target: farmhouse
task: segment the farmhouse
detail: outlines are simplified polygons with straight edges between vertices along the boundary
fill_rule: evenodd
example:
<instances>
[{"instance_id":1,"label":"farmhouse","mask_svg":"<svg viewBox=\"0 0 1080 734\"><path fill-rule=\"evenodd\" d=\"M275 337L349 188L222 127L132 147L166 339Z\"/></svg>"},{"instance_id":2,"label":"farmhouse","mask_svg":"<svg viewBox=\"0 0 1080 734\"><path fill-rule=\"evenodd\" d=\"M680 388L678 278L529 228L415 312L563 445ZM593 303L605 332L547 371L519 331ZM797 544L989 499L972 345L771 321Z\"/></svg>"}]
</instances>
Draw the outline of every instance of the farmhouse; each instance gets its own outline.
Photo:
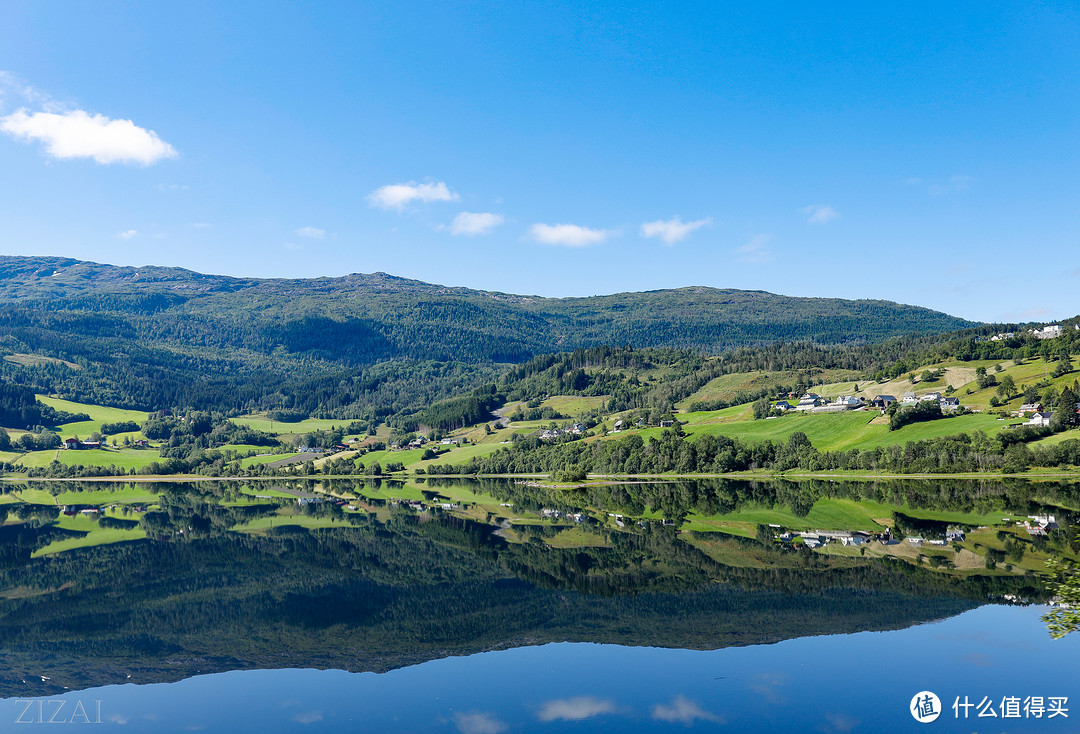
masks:
<instances>
[{"instance_id":1,"label":"farmhouse","mask_svg":"<svg viewBox=\"0 0 1080 734\"><path fill-rule=\"evenodd\" d=\"M870 403L873 407L884 409L893 403L898 402L894 395L876 395Z\"/></svg>"},{"instance_id":2,"label":"farmhouse","mask_svg":"<svg viewBox=\"0 0 1080 734\"><path fill-rule=\"evenodd\" d=\"M1023 425L1028 425L1038 427L1045 427L1049 426L1053 416L1053 412L1037 412Z\"/></svg>"}]
</instances>

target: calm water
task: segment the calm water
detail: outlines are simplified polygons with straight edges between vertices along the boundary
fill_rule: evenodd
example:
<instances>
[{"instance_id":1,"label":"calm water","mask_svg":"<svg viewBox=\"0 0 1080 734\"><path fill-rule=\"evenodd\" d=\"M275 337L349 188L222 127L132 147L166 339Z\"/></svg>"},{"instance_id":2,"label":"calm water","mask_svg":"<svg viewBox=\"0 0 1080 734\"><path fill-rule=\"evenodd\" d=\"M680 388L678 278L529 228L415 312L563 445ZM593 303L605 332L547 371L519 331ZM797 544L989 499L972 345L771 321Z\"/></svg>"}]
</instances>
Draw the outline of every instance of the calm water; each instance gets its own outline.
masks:
<instances>
[{"instance_id":1,"label":"calm water","mask_svg":"<svg viewBox=\"0 0 1080 734\"><path fill-rule=\"evenodd\" d=\"M1018 572L987 576L859 555L822 555L711 533L690 536L628 514L662 494L666 516L709 508L760 513L762 496L785 495L800 517L847 507L857 499L881 516L884 501L907 502L894 520L930 536L938 529L918 507L930 501L953 519L1054 511L1067 526L1073 487L979 486L977 493L952 484L849 488L726 483L604 489L587 496L552 496L508 482L352 486L356 510L296 503L329 487L288 485L238 492L234 484L85 487L81 504L71 485L37 485L10 496L0 533L0 730L67 724L136 731L430 731L476 734L522 731L808 730L814 732L885 731L1080 731L1080 637L1051 640L1041 619L1046 607L1003 602L1046 598L1036 578ZM42 550L118 529L148 538L41 555ZM920 724L908 712L912 696L927 689L938 695L943 713L932 724ZM1020 702L1041 695L1045 711L1038 720ZM1002 704L1015 696L1020 718L1003 718ZM1051 698L1064 698L1068 716L1051 716ZM968 719L956 718L952 704L967 698ZM1053 551L1053 542L1027 548L1031 554ZM96 503L100 513L63 514Z\"/></svg>"},{"instance_id":2,"label":"calm water","mask_svg":"<svg viewBox=\"0 0 1080 734\"><path fill-rule=\"evenodd\" d=\"M898 631L810 637L768 645L701 651L573 643L559 643L436 660L381 674L293 669L230 672L196 677L170 684L105 686L48 698L47 712L71 713L79 700L95 721L99 701L102 726L127 731L408 731L439 732L678 731L688 727L705 730L776 731L779 726L826 732L875 731L958 731L1071 732L1080 728L1080 684L1077 639L1049 640L1036 608L985 606L943 621ZM1068 719L982 719L956 720L951 706L958 696L978 704L986 695L999 707L1003 696L1067 696L1078 708ZM919 724L906 711L911 696L930 689L944 701L945 712L934 724ZM38 709L10 699L0 703L0 723L36 718Z\"/></svg>"}]
</instances>

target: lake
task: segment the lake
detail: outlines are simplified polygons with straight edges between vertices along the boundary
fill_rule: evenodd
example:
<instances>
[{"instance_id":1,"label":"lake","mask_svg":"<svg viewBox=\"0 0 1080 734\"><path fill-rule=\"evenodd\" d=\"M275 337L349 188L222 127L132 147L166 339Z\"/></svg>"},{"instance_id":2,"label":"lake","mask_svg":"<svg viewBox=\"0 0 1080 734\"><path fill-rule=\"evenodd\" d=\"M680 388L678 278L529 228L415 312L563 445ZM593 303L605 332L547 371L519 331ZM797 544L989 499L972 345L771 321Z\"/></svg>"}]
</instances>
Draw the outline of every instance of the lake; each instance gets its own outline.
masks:
<instances>
[{"instance_id":1,"label":"lake","mask_svg":"<svg viewBox=\"0 0 1080 734\"><path fill-rule=\"evenodd\" d=\"M0 722L38 726L50 720L136 731L440 731L473 734L520 731L678 731L686 728L765 732L792 726L817 731L1074 731L1079 636L1052 640L1042 619L1050 595L1039 571L1047 558L1075 559L1069 533L1077 491L1071 483L1004 482L792 483L708 480L604 485L562 493L505 480L331 482L39 483L5 486L0 548ZM915 713L939 713L933 724L918 723L910 710L914 695L936 693L937 703L920 698ZM813 551L798 538L820 531L827 543Z\"/></svg>"}]
</instances>

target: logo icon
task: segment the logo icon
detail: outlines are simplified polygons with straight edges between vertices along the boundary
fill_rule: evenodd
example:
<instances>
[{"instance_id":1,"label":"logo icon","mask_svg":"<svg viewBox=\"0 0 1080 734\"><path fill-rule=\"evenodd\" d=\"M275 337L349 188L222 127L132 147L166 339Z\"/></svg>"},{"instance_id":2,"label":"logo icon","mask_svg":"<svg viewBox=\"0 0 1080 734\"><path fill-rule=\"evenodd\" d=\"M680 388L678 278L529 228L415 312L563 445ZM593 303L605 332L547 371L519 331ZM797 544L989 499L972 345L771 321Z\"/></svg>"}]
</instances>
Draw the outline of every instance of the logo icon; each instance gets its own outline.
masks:
<instances>
[{"instance_id":1,"label":"logo icon","mask_svg":"<svg viewBox=\"0 0 1080 734\"><path fill-rule=\"evenodd\" d=\"M915 719L921 723L929 723L934 721L941 715L941 702L937 695L929 691L923 691L916 694L911 700L909 709Z\"/></svg>"}]
</instances>

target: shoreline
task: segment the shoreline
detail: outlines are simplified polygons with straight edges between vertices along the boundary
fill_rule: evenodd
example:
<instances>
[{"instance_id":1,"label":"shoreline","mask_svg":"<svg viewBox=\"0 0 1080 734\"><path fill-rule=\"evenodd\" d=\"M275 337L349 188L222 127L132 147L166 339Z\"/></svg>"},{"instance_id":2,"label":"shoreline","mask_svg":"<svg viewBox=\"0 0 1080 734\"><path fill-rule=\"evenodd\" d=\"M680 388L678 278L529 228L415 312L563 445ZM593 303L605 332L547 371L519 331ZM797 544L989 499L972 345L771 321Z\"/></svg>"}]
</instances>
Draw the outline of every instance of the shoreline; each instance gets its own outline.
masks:
<instances>
[{"instance_id":1,"label":"shoreline","mask_svg":"<svg viewBox=\"0 0 1080 734\"><path fill-rule=\"evenodd\" d=\"M403 481L421 479L513 479L530 480L534 485L552 489L560 489L611 484L644 483L699 479L775 480L803 480L864 481L913 479L924 480L969 479L1080 479L1080 468L1070 471L1010 473L991 472L895 474L880 474L821 472L789 472L777 473L755 472L672 474L594 474L577 483L544 482L551 476L546 474L445 474L433 475L405 472L397 474L365 475L346 474L336 475L258 476L247 477L191 475L125 475L86 477L41 477L1 476L0 482L152 482L238 481L258 482L289 480L373 479Z\"/></svg>"}]
</instances>

